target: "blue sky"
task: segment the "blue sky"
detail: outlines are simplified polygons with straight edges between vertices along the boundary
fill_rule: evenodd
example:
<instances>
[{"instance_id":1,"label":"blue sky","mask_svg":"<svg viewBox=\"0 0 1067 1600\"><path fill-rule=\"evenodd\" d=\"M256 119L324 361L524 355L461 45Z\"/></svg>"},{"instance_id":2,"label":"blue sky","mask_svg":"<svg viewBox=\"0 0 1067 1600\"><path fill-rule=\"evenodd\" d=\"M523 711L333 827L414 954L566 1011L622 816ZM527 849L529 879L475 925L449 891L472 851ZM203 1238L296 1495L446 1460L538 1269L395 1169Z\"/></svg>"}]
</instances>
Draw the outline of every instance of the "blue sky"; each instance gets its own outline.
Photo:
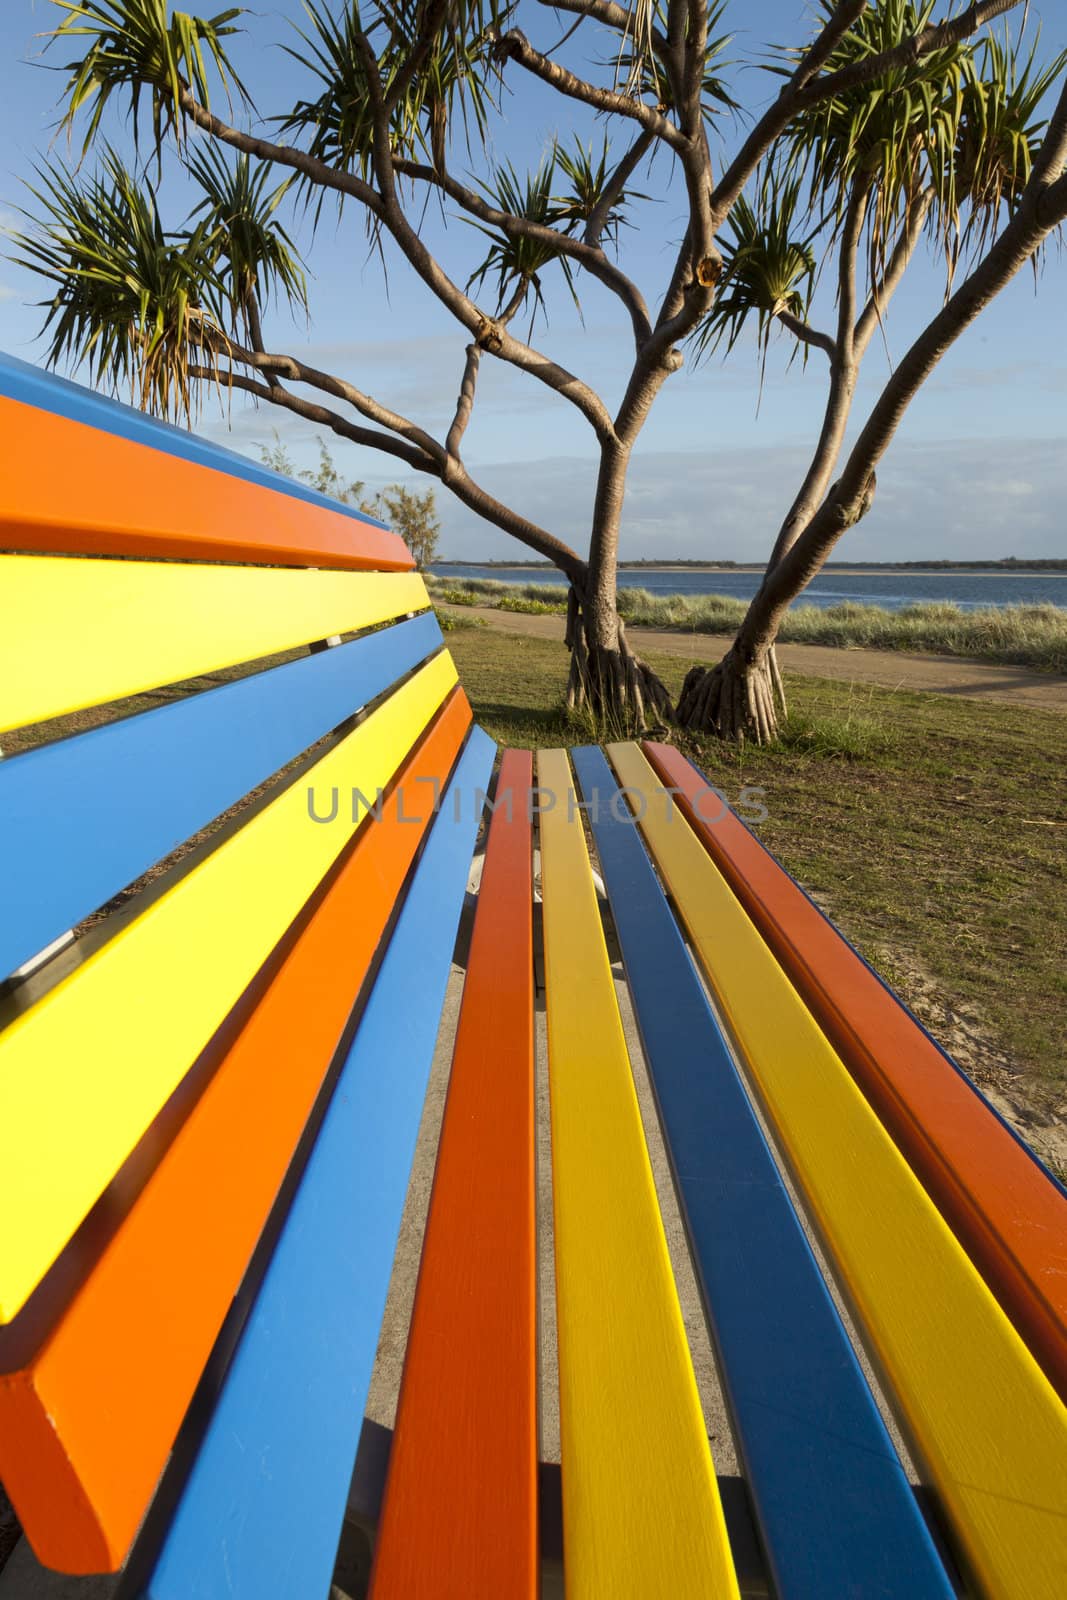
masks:
<instances>
[{"instance_id":1,"label":"blue sky","mask_svg":"<svg viewBox=\"0 0 1067 1600\"><path fill-rule=\"evenodd\" d=\"M956 346L911 409L883 466L875 508L838 548L837 559L1067 555L1067 331L1063 312L1067 257L1053 249L1035 293L1032 275L1021 275ZM788 341L773 346L758 417L758 370L753 349L681 373L667 383L635 452L624 515L622 555L764 559L817 436L825 383L821 357L787 370ZM266 317L268 347L307 355L439 434L448 426L462 369L465 335L393 254L386 287L354 206L339 219L325 214L311 250L310 228L296 222L312 271L310 325L276 309ZM486 358L466 450L469 468L491 491L580 548L586 544L595 468L592 434L572 407L515 370ZM0 22L0 225L10 225L34 162L64 152L52 139L61 77L40 67L41 34L61 13L47 0L4 0ZM534 342L595 385L612 406L622 393L632 349L626 317L612 296L587 279L580 284L584 326L557 279L546 287L552 319L538 324ZM234 55L262 113L285 111L309 87L300 68L276 46L300 11L299 0L260 0ZM510 69L506 116L489 154L529 165L556 136L600 135L582 109ZM655 198L625 238L626 268L652 299L663 291L681 226L681 204L661 158L635 185ZM315 428L235 398L226 418L206 406L200 430L251 455L278 430L299 466L315 461ZM756 61L766 41L800 40L808 30L808 7L799 0L775 0L756 6L735 1L727 10L737 61ZM8 261L0 260L0 347L30 360L41 359L39 285ZM439 491L444 554L474 558L524 556L524 549ZM943 279L937 262L917 262L893 309L888 331L890 351L899 355L939 303ZM480 236L459 222L444 226L433 208L425 215L424 235L462 283L478 259ZM376 488L407 474L383 456L331 439L338 467ZM1042 53L1067 48L1067 0L1042 0L1029 8L1043 26ZM889 371L886 353L872 346L858 397L857 422ZM532 38L546 47L565 31L543 8L526 5L520 21ZM748 105L759 106L773 81L751 69L738 80ZM181 186L170 181L162 192L168 220L179 226L185 213ZM829 324L831 297L821 290L813 320ZM61 46L44 59L59 62L70 52ZM727 123L727 146L738 137Z\"/></svg>"}]
</instances>

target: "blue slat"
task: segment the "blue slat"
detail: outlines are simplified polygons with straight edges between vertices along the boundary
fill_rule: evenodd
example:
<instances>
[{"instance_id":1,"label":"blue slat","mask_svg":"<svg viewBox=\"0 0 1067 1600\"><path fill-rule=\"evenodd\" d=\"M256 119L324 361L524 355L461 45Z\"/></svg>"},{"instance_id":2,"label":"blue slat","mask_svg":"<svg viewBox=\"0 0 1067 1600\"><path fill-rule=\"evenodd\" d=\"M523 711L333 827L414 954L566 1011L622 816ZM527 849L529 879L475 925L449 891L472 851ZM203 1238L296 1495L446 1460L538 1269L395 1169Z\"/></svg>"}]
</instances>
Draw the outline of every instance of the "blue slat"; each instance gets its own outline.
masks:
<instances>
[{"instance_id":1,"label":"blue slat","mask_svg":"<svg viewBox=\"0 0 1067 1600\"><path fill-rule=\"evenodd\" d=\"M495 746L475 728L455 770L317 1140L146 1593L155 1600L316 1600L327 1593L358 1440L477 824L475 793L487 784Z\"/></svg>"},{"instance_id":2,"label":"blue slat","mask_svg":"<svg viewBox=\"0 0 1067 1600\"><path fill-rule=\"evenodd\" d=\"M227 448L212 443L181 428L147 416L142 412L0 351L0 395L22 402L197 464L322 507L377 527L388 526L377 518L324 495L295 480L271 470Z\"/></svg>"},{"instance_id":3,"label":"blue slat","mask_svg":"<svg viewBox=\"0 0 1067 1600\"><path fill-rule=\"evenodd\" d=\"M340 722L381 693L443 643L436 620L429 612L393 627L172 704L0 761L0 977L16 969Z\"/></svg>"},{"instance_id":4,"label":"blue slat","mask_svg":"<svg viewBox=\"0 0 1067 1600\"><path fill-rule=\"evenodd\" d=\"M835 1596L949 1600L954 1593L750 1105L708 1001L634 824L627 817L616 781L599 749L581 748L571 753L590 819L694 1255L778 1600Z\"/></svg>"}]
</instances>

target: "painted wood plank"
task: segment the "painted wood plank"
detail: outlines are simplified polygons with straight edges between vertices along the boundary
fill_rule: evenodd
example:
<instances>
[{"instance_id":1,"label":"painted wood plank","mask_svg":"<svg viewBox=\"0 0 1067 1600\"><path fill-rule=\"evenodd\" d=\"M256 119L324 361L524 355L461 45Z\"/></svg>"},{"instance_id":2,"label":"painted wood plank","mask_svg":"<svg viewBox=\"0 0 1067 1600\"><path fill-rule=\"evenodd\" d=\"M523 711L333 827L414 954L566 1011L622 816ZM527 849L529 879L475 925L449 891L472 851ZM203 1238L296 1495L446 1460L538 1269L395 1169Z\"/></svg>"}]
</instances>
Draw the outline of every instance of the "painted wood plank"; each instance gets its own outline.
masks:
<instances>
[{"instance_id":1,"label":"painted wood plank","mask_svg":"<svg viewBox=\"0 0 1067 1600\"><path fill-rule=\"evenodd\" d=\"M297 782L285 790L0 1035L0 1322L13 1317L121 1165L355 830L348 794L354 785L367 794L387 782L457 677L447 654L434 658ZM313 822L308 790L314 790L316 816L328 817L334 788L339 802L332 822Z\"/></svg>"},{"instance_id":2,"label":"painted wood plank","mask_svg":"<svg viewBox=\"0 0 1067 1600\"><path fill-rule=\"evenodd\" d=\"M762 1133L709 1002L618 786L599 748L582 748L571 752L614 920L698 1275L765 1551L778 1600L805 1600L814 1595L883 1596L896 1593L950 1600L954 1593Z\"/></svg>"},{"instance_id":3,"label":"painted wood plank","mask_svg":"<svg viewBox=\"0 0 1067 1600\"><path fill-rule=\"evenodd\" d=\"M676 813L672 820L650 799L640 826L789 1158L791 1166L895 1397L900 1412L979 1589L1000 1596L1053 1600L1063 1594L1067 1575L1067 1411L684 818ZM612 745L607 748L616 775L627 788L652 797L658 777L636 746Z\"/></svg>"},{"instance_id":4,"label":"painted wood plank","mask_svg":"<svg viewBox=\"0 0 1067 1600\"><path fill-rule=\"evenodd\" d=\"M244 455L179 426L148 416L145 412L6 353L0 351L0 396L165 452L192 464L213 467L241 480L266 487L379 529L388 527L380 519L316 491L299 480L274 471Z\"/></svg>"},{"instance_id":5,"label":"painted wood plank","mask_svg":"<svg viewBox=\"0 0 1067 1600\"><path fill-rule=\"evenodd\" d=\"M565 1563L568 1600L600 1600L605 1595L679 1600L738 1594L717 1485L661 1219L566 751L538 753L545 965L552 1135Z\"/></svg>"},{"instance_id":6,"label":"painted wood plank","mask_svg":"<svg viewBox=\"0 0 1067 1600\"><path fill-rule=\"evenodd\" d=\"M27 724L305 644L338 633L353 632L429 607L425 586L419 574L330 572L8 555L0 560L0 730Z\"/></svg>"},{"instance_id":7,"label":"painted wood plank","mask_svg":"<svg viewBox=\"0 0 1067 1600\"><path fill-rule=\"evenodd\" d=\"M123 409L84 390L79 405L43 374L31 379L0 361L0 424L5 442L5 475L0 501L0 548L75 553L168 557L364 569L410 570L414 562L402 540L376 521L301 490L301 486L246 463L243 470L228 452L198 444L190 435L184 448L177 448L173 429L145 418L132 425Z\"/></svg>"},{"instance_id":8,"label":"painted wood plank","mask_svg":"<svg viewBox=\"0 0 1067 1600\"><path fill-rule=\"evenodd\" d=\"M380 814L360 832L341 870L82 1286L33 1358L0 1380L0 1473L40 1561L58 1570L86 1573L118 1569L141 1522L200 1377L323 1087L353 1007L432 815L433 783L444 784L471 722L468 704L458 688L402 768Z\"/></svg>"},{"instance_id":9,"label":"painted wood plank","mask_svg":"<svg viewBox=\"0 0 1067 1600\"><path fill-rule=\"evenodd\" d=\"M0 923L0 975L14 971L287 763L417 665L443 642L435 618L429 612L332 649L67 739L41 746L0 763L0 877L4 883Z\"/></svg>"},{"instance_id":10,"label":"painted wood plank","mask_svg":"<svg viewBox=\"0 0 1067 1600\"><path fill-rule=\"evenodd\" d=\"M495 746L476 728L465 748L420 862L322 1127L147 1589L146 1600L284 1600L327 1593L352 1471L465 886Z\"/></svg>"},{"instance_id":11,"label":"painted wood plank","mask_svg":"<svg viewBox=\"0 0 1067 1600\"><path fill-rule=\"evenodd\" d=\"M507 751L502 760L480 889L407 1352L370 1593L375 1600L537 1600L540 1579L537 1522L537 1383L532 902L532 831L528 808L534 764L528 751Z\"/></svg>"},{"instance_id":12,"label":"painted wood plank","mask_svg":"<svg viewBox=\"0 0 1067 1600\"><path fill-rule=\"evenodd\" d=\"M676 750L648 742L644 750L663 781L674 786L696 832L976 1265L1061 1395L1067 1400L1067 1195L814 903L735 815L704 803L715 824L701 821L693 802L707 791L706 780Z\"/></svg>"}]
</instances>

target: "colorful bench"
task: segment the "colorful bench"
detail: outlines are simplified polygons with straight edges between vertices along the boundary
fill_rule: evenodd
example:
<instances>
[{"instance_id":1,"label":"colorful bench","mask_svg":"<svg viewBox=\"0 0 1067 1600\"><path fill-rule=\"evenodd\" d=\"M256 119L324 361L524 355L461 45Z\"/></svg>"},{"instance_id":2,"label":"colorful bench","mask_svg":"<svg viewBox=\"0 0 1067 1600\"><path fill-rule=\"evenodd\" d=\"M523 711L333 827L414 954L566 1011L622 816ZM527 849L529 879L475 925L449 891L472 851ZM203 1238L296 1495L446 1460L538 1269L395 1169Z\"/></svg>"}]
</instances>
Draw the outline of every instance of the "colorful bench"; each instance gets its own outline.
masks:
<instances>
[{"instance_id":1,"label":"colorful bench","mask_svg":"<svg viewBox=\"0 0 1067 1600\"><path fill-rule=\"evenodd\" d=\"M384 527L234 456L11 360L0 363L0 594L0 836L3 852L0 1043L0 1475L41 1563L75 1575L126 1569L119 1592L165 1600L326 1596L333 1571L446 988L475 853L482 858L449 1085L371 1581L373 1600L531 1600L539 1591L535 951L542 948L549 1079L565 1578L569 1600L737 1595L734 1515L724 1513L648 1149L662 1137L769 1581L778 1597L952 1596L961 1578L974 1592L1030 1600L1067 1595L1067 1196L679 752L654 743L502 755L476 726L406 547ZM926 1492L918 1495L882 1411L894 1415ZM643 1121L634 1071L650 1078L660 1126ZM629 985L622 1010L605 927Z\"/></svg>"}]
</instances>

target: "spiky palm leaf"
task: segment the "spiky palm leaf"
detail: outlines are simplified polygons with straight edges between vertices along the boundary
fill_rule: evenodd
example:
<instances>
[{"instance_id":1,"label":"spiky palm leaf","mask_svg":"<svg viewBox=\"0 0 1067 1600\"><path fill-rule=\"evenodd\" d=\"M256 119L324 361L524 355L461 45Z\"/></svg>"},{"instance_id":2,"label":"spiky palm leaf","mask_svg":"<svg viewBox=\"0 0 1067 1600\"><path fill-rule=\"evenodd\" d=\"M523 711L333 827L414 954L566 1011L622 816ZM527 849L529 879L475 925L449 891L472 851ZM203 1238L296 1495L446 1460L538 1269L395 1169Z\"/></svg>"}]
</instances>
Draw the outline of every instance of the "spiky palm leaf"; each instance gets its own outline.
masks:
<instances>
[{"instance_id":1,"label":"spiky palm leaf","mask_svg":"<svg viewBox=\"0 0 1067 1600\"><path fill-rule=\"evenodd\" d=\"M612 159L609 139L605 134L599 154L594 154L593 146L577 138L571 151L558 144L555 150L555 163L560 172L569 182L569 187L555 198L556 224L579 227L590 220L605 195L617 163ZM618 244L618 228L625 223L627 206L634 200L647 200L651 197L626 187L613 202L604 226L603 235Z\"/></svg>"},{"instance_id":2,"label":"spiky palm leaf","mask_svg":"<svg viewBox=\"0 0 1067 1600\"><path fill-rule=\"evenodd\" d=\"M957 212L947 220L955 236L951 242L952 268L963 252L984 253L1005 214L1014 210L1031 175L1033 162L1048 122L1040 116L1040 104L1067 64L1067 50L1039 69L1036 65L1037 35L1024 58L1021 38L1013 42L1007 30L1003 40L990 33L965 61L961 116L954 153Z\"/></svg>"},{"instance_id":3,"label":"spiky palm leaf","mask_svg":"<svg viewBox=\"0 0 1067 1600\"><path fill-rule=\"evenodd\" d=\"M756 206L742 195L729 215L728 234L718 241L724 264L715 303L692 337L697 360L715 352L724 343L727 355L734 348L745 327L755 319L758 343L763 364L776 319L785 312L805 321L816 279L817 261L813 246L819 225L804 234L799 231L803 211L801 177L772 172L765 177Z\"/></svg>"},{"instance_id":4,"label":"spiky palm leaf","mask_svg":"<svg viewBox=\"0 0 1067 1600\"><path fill-rule=\"evenodd\" d=\"M322 91L316 99L298 101L291 112L278 119L283 135L306 135L306 148L317 159L333 167L370 178L373 130L366 62L355 37L362 29L358 5L352 3L339 18L315 0L302 0L311 25L308 31L293 25L303 47L287 45L283 47L290 56L322 83Z\"/></svg>"},{"instance_id":5,"label":"spiky palm leaf","mask_svg":"<svg viewBox=\"0 0 1067 1600\"><path fill-rule=\"evenodd\" d=\"M653 43L653 29L667 33L667 16L663 0L640 0L630 13L632 20L615 63L616 79L624 83L628 92L638 98L652 99L665 113L674 110L673 98L667 78L657 59ZM715 34L726 12L726 0L714 0L707 8L707 42L705 46L702 85L702 109L706 120L711 121L723 111L738 112L741 106L729 91L722 71L726 65L725 52L733 36L726 32Z\"/></svg>"},{"instance_id":6,"label":"spiky palm leaf","mask_svg":"<svg viewBox=\"0 0 1067 1600\"><path fill-rule=\"evenodd\" d=\"M361 33L373 43L386 96L427 28L426 5L378 5L365 22L357 0L348 0L338 16L320 0L302 0L310 27L296 29L301 46L285 46L287 52L319 81L323 91L314 99L300 99L291 112L279 119L282 133L304 137L309 152L327 164L369 179L372 165L373 122L365 56L359 42ZM446 7L420 67L399 96L389 121L393 154L410 159L427 156L441 166L451 117L458 106L466 127L468 111L478 132L484 136L491 99L491 72L480 5Z\"/></svg>"},{"instance_id":7,"label":"spiky palm leaf","mask_svg":"<svg viewBox=\"0 0 1067 1600\"><path fill-rule=\"evenodd\" d=\"M49 44L76 38L89 42L82 55L67 63L66 106L62 125L69 129L82 108L91 107L83 149L83 155L96 136L105 109L114 96L127 92L136 136L142 91L150 94L153 137L157 149L170 126L180 137L184 124L180 97L187 86L204 106L210 105L209 62L226 92L251 104L249 96L228 58L222 40L240 30L233 25L245 9L236 5L208 19L170 10L169 0L52 0L67 14L49 36Z\"/></svg>"},{"instance_id":8,"label":"spiky palm leaf","mask_svg":"<svg viewBox=\"0 0 1067 1600\"><path fill-rule=\"evenodd\" d=\"M491 247L485 259L468 280L468 288L482 284L491 276L496 276L498 310L504 306L509 294L521 285L529 285L534 294L534 316L538 308L545 309L541 278L544 268L557 261L576 307L581 310L570 259L547 243L521 236L514 238L479 223L471 223L491 240ZM495 208L546 226L557 227L568 222L553 195L556 163L554 151L532 172L520 177L512 164L507 163L496 169L490 182L479 185Z\"/></svg>"},{"instance_id":9,"label":"spiky palm leaf","mask_svg":"<svg viewBox=\"0 0 1067 1600\"><path fill-rule=\"evenodd\" d=\"M789 132L791 163L810 182L812 204L833 210L839 224L857 184L869 188L868 237L872 274L880 270L902 221L923 192L934 193L928 226L945 248L950 280L961 253L969 245L980 251L989 242L1003 214L1021 195L1044 124L1037 116L1039 104L1067 61L1067 52L1040 70L1034 68L1035 45L1024 59L1021 43L987 34L929 54L806 110ZM883 0L866 11L838 44L827 64L828 71L863 62L927 28L939 8L935 0ZM833 12L832 0L819 0L824 20ZM772 70L791 72L797 52L787 52L789 64Z\"/></svg>"},{"instance_id":10,"label":"spiky palm leaf","mask_svg":"<svg viewBox=\"0 0 1067 1600\"><path fill-rule=\"evenodd\" d=\"M40 209L37 216L24 212L33 227L14 236L18 262L55 285L54 297L46 305L45 329L50 335L47 363L72 368L85 363L95 384L118 394L125 387L136 405L163 417L189 418L195 412L188 367L204 359L205 344L219 348L226 294L215 275L217 248L205 223L178 237L165 232L152 189L141 185L114 151L105 145L99 172L78 177L57 166L38 170L39 185L30 187Z\"/></svg>"},{"instance_id":11,"label":"spiky palm leaf","mask_svg":"<svg viewBox=\"0 0 1067 1600\"><path fill-rule=\"evenodd\" d=\"M970 45L965 42L947 47L822 102L804 112L789 132L793 170L802 171L810 184L813 207L832 211L841 223L851 195L859 184L869 189L868 232L872 270L880 269L901 221L931 182L937 189L932 219L940 227L956 205L954 152L962 116L964 75ZM922 31L932 20L938 0L885 0L866 9L837 45L826 64L827 73L868 60ZM832 0L821 0L818 8L824 22L834 11ZM792 73L797 52L788 50L789 64L773 70Z\"/></svg>"},{"instance_id":12,"label":"spiky palm leaf","mask_svg":"<svg viewBox=\"0 0 1067 1600\"><path fill-rule=\"evenodd\" d=\"M203 199L193 208L192 217L201 216L221 261L215 272L227 286L234 321L246 320L253 300L262 306L273 292L285 297L289 304L307 309L307 289L304 265L292 239L277 217L278 207L294 181L291 177L270 188L271 167L265 163L251 163L245 152L238 153L233 164L217 145L209 144L190 158L187 167L203 191Z\"/></svg>"}]
</instances>

